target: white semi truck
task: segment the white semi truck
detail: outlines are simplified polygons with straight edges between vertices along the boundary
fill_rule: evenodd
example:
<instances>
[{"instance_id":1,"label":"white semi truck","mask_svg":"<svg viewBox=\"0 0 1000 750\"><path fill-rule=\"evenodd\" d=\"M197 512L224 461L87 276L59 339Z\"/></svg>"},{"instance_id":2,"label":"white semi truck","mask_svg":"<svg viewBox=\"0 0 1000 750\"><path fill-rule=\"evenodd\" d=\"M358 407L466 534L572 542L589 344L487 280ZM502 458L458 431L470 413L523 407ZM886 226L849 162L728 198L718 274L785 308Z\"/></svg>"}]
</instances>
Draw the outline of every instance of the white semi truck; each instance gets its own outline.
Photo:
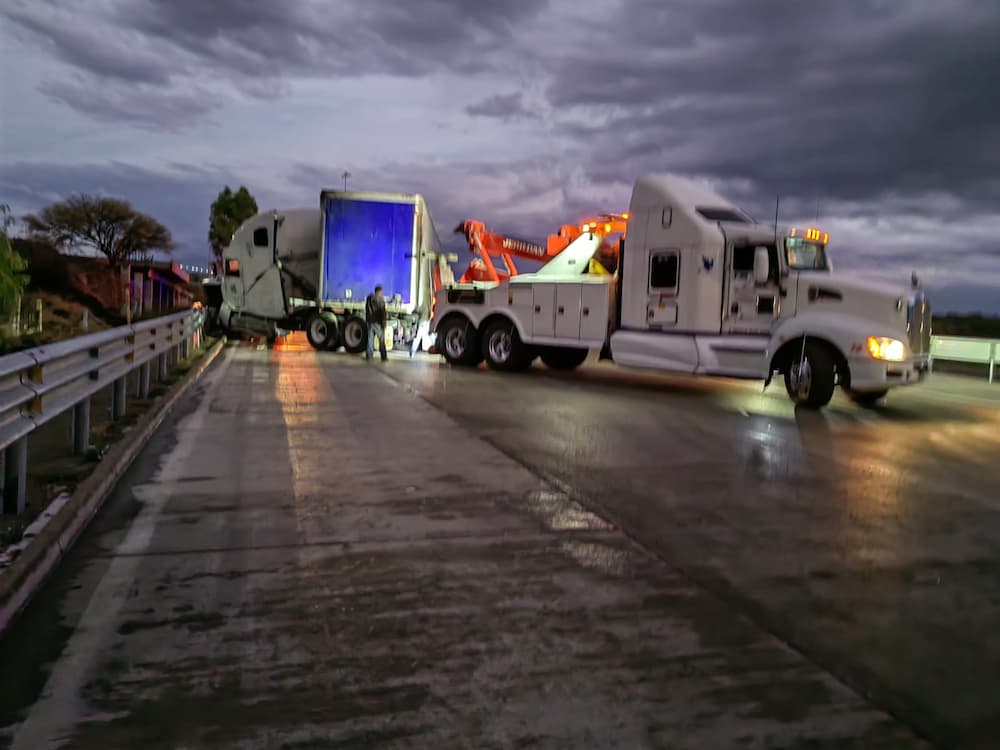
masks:
<instances>
[{"instance_id":1,"label":"white semi truck","mask_svg":"<svg viewBox=\"0 0 1000 750\"><path fill-rule=\"evenodd\" d=\"M225 330L274 338L283 331L304 330L314 348L328 351L341 346L355 354L366 349L368 332L364 316L365 297L379 284L383 287L389 319L387 337L397 332L407 341L430 316L434 289L454 280L425 201L420 194L322 190L319 208L261 212L240 225L222 256L220 323Z\"/></svg>"},{"instance_id":2,"label":"white semi truck","mask_svg":"<svg viewBox=\"0 0 1000 750\"><path fill-rule=\"evenodd\" d=\"M828 404L838 383L858 403L873 403L894 387L921 382L930 370L931 309L914 275L910 285L892 285L833 272L826 250L828 235L812 227L803 230L758 224L746 213L697 181L669 175L640 178L635 182L615 274L589 274L590 260L603 238L587 232L537 272L519 275L501 283L455 284L439 291L433 324L441 354L453 365L475 366L484 360L493 370L526 370L537 356L551 368L572 369L583 363L591 349L620 365L692 374L771 380L776 373L782 375L790 398L814 409Z\"/></svg>"}]
</instances>

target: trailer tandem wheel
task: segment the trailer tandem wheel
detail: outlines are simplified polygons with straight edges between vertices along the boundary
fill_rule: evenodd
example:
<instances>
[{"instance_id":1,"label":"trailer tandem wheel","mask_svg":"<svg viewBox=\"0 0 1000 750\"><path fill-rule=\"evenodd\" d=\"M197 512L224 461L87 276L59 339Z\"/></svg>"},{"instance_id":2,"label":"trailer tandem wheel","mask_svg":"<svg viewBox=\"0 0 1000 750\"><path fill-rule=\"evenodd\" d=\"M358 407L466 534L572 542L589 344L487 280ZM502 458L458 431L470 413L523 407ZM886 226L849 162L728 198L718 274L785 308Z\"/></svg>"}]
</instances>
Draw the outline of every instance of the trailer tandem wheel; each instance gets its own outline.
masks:
<instances>
[{"instance_id":1,"label":"trailer tandem wheel","mask_svg":"<svg viewBox=\"0 0 1000 750\"><path fill-rule=\"evenodd\" d=\"M356 315L352 315L347 320L343 328L343 343L346 351L353 354L357 354L365 351L367 347L368 327L366 322L360 317Z\"/></svg>"},{"instance_id":2,"label":"trailer tandem wheel","mask_svg":"<svg viewBox=\"0 0 1000 750\"><path fill-rule=\"evenodd\" d=\"M328 350L336 347L339 337L339 333L336 316L328 312L318 312L310 315L306 325L306 332L310 345L317 350Z\"/></svg>"}]
</instances>

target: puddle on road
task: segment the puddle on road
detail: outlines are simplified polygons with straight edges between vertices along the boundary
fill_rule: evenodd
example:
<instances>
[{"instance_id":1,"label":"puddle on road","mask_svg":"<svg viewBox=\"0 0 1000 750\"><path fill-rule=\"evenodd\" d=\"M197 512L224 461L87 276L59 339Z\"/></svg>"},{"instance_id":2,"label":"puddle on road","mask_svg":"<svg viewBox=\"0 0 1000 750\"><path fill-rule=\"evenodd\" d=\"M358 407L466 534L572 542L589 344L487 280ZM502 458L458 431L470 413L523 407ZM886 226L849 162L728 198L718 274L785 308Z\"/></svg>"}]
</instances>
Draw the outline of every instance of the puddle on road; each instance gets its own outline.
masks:
<instances>
[{"instance_id":1,"label":"puddle on road","mask_svg":"<svg viewBox=\"0 0 1000 750\"><path fill-rule=\"evenodd\" d=\"M537 490L528 494L525 504L529 511L541 518L550 529L559 531L566 530L590 530L597 531L614 529L612 525L570 499L566 493L553 490Z\"/></svg>"}]
</instances>

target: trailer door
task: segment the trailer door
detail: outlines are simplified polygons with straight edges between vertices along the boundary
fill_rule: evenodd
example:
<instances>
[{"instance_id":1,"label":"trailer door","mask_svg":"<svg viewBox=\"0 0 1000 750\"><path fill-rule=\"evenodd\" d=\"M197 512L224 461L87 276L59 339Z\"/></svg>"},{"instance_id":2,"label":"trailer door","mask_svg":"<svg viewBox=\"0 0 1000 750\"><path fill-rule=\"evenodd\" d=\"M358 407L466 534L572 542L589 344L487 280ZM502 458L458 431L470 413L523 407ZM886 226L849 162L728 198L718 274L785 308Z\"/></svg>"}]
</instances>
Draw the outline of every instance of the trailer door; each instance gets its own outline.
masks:
<instances>
[{"instance_id":1,"label":"trailer door","mask_svg":"<svg viewBox=\"0 0 1000 750\"><path fill-rule=\"evenodd\" d=\"M413 256L415 235L414 206L412 201L365 200L353 198L330 198L325 201L325 239L322 293L325 301L356 302L359 306L376 285L381 285L390 310L397 295L403 308L416 304L412 292L415 285Z\"/></svg>"}]
</instances>

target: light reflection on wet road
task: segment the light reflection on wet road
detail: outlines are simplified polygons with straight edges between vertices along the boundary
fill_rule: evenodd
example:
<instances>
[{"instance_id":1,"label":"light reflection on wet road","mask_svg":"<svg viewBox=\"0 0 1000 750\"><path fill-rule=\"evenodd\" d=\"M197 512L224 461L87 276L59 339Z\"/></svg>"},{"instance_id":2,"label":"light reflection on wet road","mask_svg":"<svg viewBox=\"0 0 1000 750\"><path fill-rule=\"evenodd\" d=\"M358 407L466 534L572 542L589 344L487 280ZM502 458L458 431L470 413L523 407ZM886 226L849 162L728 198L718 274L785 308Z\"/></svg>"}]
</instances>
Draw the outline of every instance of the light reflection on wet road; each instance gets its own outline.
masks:
<instances>
[{"instance_id":1,"label":"light reflection on wet road","mask_svg":"<svg viewBox=\"0 0 1000 750\"><path fill-rule=\"evenodd\" d=\"M596 363L572 374L552 373L538 364L532 372L516 376L449 368L431 360L418 363L390 362L389 373L505 452L577 493L586 503L740 611L921 729L964 747L991 746L1000 731L1000 642L995 637L1000 605L1000 389L974 380L940 375L924 386L891 394L883 407L865 411L838 395L828 411L817 413L794 409L777 383L762 394L759 384L636 373Z\"/></svg>"}]
</instances>

